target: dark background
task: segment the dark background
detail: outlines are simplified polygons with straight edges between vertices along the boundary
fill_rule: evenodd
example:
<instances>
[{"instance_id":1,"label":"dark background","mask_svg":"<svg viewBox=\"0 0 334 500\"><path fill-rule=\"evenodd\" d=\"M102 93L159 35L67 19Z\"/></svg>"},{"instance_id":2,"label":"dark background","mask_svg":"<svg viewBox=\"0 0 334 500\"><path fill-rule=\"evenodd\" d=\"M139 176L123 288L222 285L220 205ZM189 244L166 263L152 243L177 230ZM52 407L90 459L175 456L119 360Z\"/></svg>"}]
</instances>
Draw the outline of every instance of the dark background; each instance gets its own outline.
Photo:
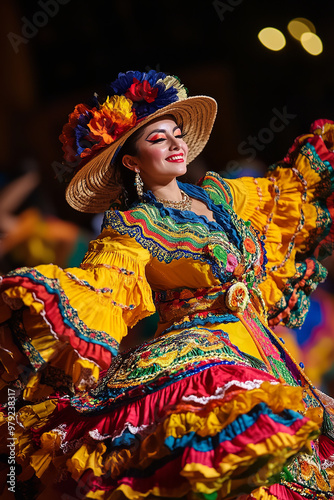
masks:
<instances>
[{"instance_id":1,"label":"dark background","mask_svg":"<svg viewBox=\"0 0 334 500\"><path fill-rule=\"evenodd\" d=\"M79 102L86 102L96 91L103 100L106 85L116 78L119 71L155 69L179 76L191 95L204 94L212 96L218 101L219 111L215 127L208 145L191 171L193 178L204 170L226 171L226 165L236 162L238 174L261 173L266 166L282 158L296 136L308 131L310 123L317 118L334 118L333 92L334 88L334 2L330 0L319 2L312 0L273 1L265 0L226 0L219 14L213 2L180 0L158 1L121 0L85 2L81 0L44 0L0 0L1 49L0 112L0 188L4 188L31 169L39 171L40 183L15 209L15 215L20 215L27 207L36 206L43 217L56 216L60 219L73 222L93 234L98 229L91 230L92 215L77 213L67 205L64 198L65 184L56 180L52 164L62 162L62 153L58 137L68 115ZM313 22L324 46L324 52L318 56L309 55L288 32L287 25L294 17L304 17ZM249 136L258 137L269 124L275 113L285 109L293 118L258 149L252 161L240 146ZM266 26L278 28L285 34L287 44L279 53L268 50L258 40L257 33ZM317 324L322 321L327 337L325 372L331 373L334 357L334 324L327 329L325 316L320 310L325 299L318 299L319 315L308 316ZM7 271L16 260L3 258L0 271ZM54 10L54 15L42 14L41 2ZM334 276L332 260L326 260L330 275ZM326 295L329 311L333 310L332 296ZM327 281L327 290L332 291L334 279ZM333 384L333 372L329 384Z\"/></svg>"},{"instance_id":2,"label":"dark background","mask_svg":"<svg viewBox=\"0 0 334 500\"><path fill-rule=\"evenodd\" d=\"M334 117L333 90L334 85L333 62L334 36L333 2L246 0L221 2L230 7L219 16L212 1L171 0L167 2L126 0L84 2L77 0L69 0L62 6L55 0L48 0L60 8L41 28L30 28L31 37L20 43L8 37L9 33L22 36L28 23L43 23L43 19L35 14L44 10L37 1L1 0L0 19L2 35L1 122L1 167L4 183L21 172L27 159L35 160L41 173L42 185L39 203L44 194L44 209L80 223L87 224L90 216L78 214L66 205L63 194L65 186L54 180L53 162L62 160L62 153L58 139L62 127L75 104L87 101L95 90L103 97L106 84L116 78L119 71L151 68L178 75L188 88L191 95L206 94L215 97L219 104L219 114L212 138L201 158L209 169L220 171L229 160L240 159L237 146L250 135L256 136L262 128L268 127L274 108L287 111L297 116L258 153L256 159L268 164L281 158L295 136L308 130L309 125L316 117ZM324 44L324 52L318 56L309 55L287 31L287 23L295 17L306 17L312 21ZM282 51L274 52L263 47L256 36L267 25L283 30L288 44Z\"/></svg>"}]
</instances>

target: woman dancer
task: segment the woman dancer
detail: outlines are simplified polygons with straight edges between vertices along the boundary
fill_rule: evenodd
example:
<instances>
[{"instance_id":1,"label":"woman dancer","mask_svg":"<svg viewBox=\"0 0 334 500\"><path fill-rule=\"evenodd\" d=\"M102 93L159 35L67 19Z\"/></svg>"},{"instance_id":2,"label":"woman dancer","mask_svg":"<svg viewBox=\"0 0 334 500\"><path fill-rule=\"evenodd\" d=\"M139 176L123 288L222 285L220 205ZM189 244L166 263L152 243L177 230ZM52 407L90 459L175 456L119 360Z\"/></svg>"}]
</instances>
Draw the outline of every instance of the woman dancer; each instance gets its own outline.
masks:
<instances>
[{"instance_id":1,"label":"woman dancer","mask_svg":"<svg viewBox=\"0 0 334 500\"><path fill-rule=\"evenodd\" d=\"M29 491L29 498L151 499L156 498L219 499L332 499L331 477L333 446L332 401L315 388L269 327L282 322L294 327L302 323L308 308L308 295L327 274L319 262L333 248L333 122L323 119L312 124L311 133L298 138L283 161L270 167L267 178L226 180L211 171L195 186L176 181L208 141L216 113L216 102L208 96L189 97L177 78L153 71L120 74L110 86L106 102L77 105L61 135L67 165L60 174L72 173L66 196L72 208L87 212L105 212L101 235L92 242L80 268L62 269L52 265L17 269L2 279L1 297L3 393L16 395L17 422L14 431L20 492ZM160 312L158 329L153 340L119 354L119 342L138 320L156 311Z\"/></svg>"}]
</instances>

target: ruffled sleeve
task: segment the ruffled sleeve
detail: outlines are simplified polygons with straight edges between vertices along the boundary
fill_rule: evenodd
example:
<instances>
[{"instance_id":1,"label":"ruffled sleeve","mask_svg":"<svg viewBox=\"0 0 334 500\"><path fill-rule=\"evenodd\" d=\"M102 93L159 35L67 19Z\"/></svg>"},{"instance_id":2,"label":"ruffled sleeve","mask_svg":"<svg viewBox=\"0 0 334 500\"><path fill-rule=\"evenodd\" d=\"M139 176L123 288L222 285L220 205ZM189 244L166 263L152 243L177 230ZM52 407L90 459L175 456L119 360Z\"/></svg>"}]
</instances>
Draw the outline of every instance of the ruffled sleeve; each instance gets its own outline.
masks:
<instances>
[{"instance_id":1,"label":"ruffled sleeve","mask_svg":"<svg viewBox=\"0 0 334 500\"><path fill-rule=\"evenodd\" d=\"M282 322L292 328L301 326L304 320L309 307L309 295L326 276L326 271L319 261L332 253L334 238L333 219L334 155L333 151L334 137L334 123L328 120L318 120L311 127L311 133L297 138L283 161L271 166L266 178L243 178L235 180L226 180L234 210L243 220L250 220L265 244L268 259L267 270L267 278L259 285L269 313L269 324L274 325Z\"/></svg>"},{"instance_id":2,"label":"ruffled sleeve","mask_svg":"<svg viewBox=\"0 0 334 500\"><path fill-rule=\"evenodd\" d=\"M155 312L151 289L145 277L145 265L150 261L150 254L133 239L127 236L121 236L111 230L105 230L98 239L91 242L89 249L80 267L64 269L54 265L44 265L33 268L19 268L2 278L0 293L1 348L0 357L3 367L1 380L2 388L17 379L14 384L17 389L24 389L24 398L31 400L40 399L57 390L85 389L95 384L99 376L99 372L108 368L112 359L117 353L120 341L127 333L127 328L135 325L139 319Z\"/></svg>"}]
</instances>

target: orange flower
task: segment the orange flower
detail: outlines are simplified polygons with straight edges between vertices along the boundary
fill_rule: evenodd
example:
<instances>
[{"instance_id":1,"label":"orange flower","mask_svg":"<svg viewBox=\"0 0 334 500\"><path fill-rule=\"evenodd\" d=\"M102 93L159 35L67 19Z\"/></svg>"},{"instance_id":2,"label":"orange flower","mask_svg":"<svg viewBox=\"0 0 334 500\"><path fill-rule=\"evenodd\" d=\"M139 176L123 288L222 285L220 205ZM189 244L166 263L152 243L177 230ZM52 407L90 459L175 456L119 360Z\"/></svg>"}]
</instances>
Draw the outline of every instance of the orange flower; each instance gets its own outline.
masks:
<instances>
[{"instance_id":1,"label":"orange flower","mask_svg":"<svg viewBox=\"0 0 334 500\"><path fill-rule=\"evenodd\" d=\"M106 101L99 110L94 110L92 118L88 124L88 127L90 131L90 137L97 142L92 149L100 148L113 142L121 135L135 125L136 121L136 116L132 108L132 103L123 96L115 96L111 99Z\"/></svg>"},{"instance_id":2,"label":"orange flower","mask_svg":"<svg viewBox=\"0 0 334 500\"><path fill-rule=\"evenodd\" d=\"M244 241L244 245L246 249L249 253L254 254L256 250L256 248L255 244L253 240L247 237Z\"/></svg>"}]
</instances>

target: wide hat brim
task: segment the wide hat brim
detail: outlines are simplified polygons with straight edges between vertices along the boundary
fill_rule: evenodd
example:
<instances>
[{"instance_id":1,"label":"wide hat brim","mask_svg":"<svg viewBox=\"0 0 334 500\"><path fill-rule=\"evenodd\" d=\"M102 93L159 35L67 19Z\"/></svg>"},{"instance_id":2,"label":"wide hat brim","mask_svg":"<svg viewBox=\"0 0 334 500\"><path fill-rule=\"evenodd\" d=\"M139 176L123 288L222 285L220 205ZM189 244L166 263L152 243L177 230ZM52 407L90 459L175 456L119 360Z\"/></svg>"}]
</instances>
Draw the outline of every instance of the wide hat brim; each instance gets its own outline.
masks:
<instances>
[{"instance_id":1,"label":"wide hat brim","mask_svg":"<svg viewBox=\"0 0 334 500\"><path fill-rule=\"evenodd\" d=\"M187 164L194 160L203 149L208 141L215 119L217 111L217 103L213 98L206 96L194 96L170 104L160 109L143 119L110 145L106 147L85 164L73 177L66 190L66 199L72 208L82 212L99 213L109 209L112 203L119 198L121 191L121 186L115 183L111 162L116 152L135 131L151 121L161 116L168 115L174 116L177 122L181 122L186 133L184 139L189 148Z\"/></svg>"}]
</instances>

